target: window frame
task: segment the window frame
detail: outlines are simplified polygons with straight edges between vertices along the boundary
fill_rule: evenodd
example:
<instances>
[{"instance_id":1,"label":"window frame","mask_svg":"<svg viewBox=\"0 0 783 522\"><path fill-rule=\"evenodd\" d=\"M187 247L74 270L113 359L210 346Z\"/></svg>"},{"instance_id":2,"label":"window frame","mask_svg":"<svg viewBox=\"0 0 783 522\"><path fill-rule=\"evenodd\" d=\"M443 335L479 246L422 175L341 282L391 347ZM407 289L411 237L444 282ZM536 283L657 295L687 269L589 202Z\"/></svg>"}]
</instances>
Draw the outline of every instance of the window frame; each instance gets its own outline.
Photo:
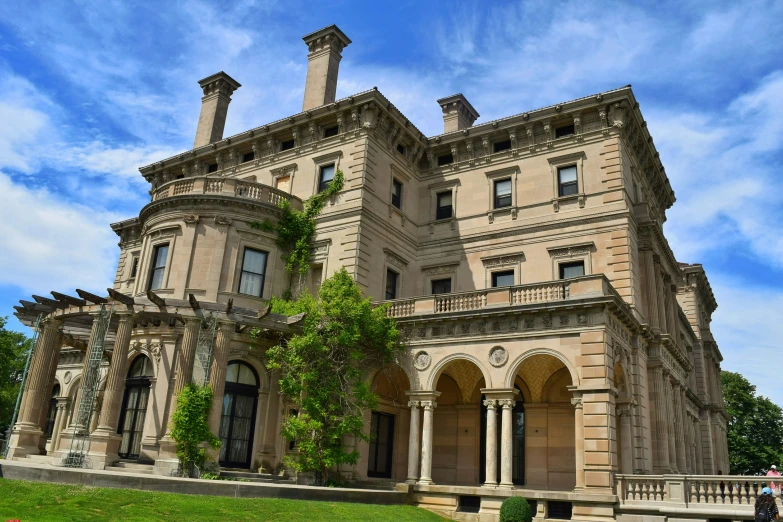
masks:
<instances>
[{"instance_id":1,"label":"window frame","mask_svg":"<svg viewBox=\"0 0 783 522\"><path fill-rule=\"evenodd\" d=\"M438 155L436 158L436 167L443 167L451 164L455 162L454 156L450 151L449 153ZM448 161L444 158L450 158Z\"/></svg>"},{"instance_id":2,"label":"window frame","mask_svg":"<svg viewBox=\"0 0 783 522\"><path fill-rule=\"evenodd\" d=\"M447 190L443 190L435 194L436 201L435 206L435 220L438 221L454 218L454 189L449 189ZM441 206L440 203L441 196L447 195L445 194L449 194L451 198L451 204L447 206ZM446 209L447 207L449 210L449 216L441 216L440 213L441 209Z\"/></svg>"},{"instance_id":3,"label":"window frame","mask_svg":"<svg viewBox=\"0 0 783 522\"><path fill-rule=\"evenodd\" d=\"M391 204L399 210L402 210L403 184L401 181L394 177L392 178L391 193ZM398 194L395 194L395 187L398 187ZM396 197L396 204L395 201L395 195Z\"/></svg>"},{"instance_id":4,"label":"window frame","mask_svg":"<svg viewBox=\"0 0 783 522\"><path fill-rule=\"evenodd\" d=\"M571 164L557 167L558 187L558 197L567 197L578 196L579 190L578 168L576 164ZM573 168L575 178L573 181L563 182L561 175L564 170ZM569 188L573 186L575 191L565 195L564 190L567 186Z\"/></svg>"},{"instance_id":5,"label":"window frame","mask_svg":"<svg viewBox=\"0 0 783 522\"><path fill-rule=\"evenodd\" d=\"M558 279L563 280L572 279L576 277L581 277L586 275L586 271L585 264L584 260L570 260L564 262L558 263ZM582 270L582 274L579 276L575 276L566 278L563 274L565 269L571 267L577 266L577 265L581 266Z\"/></svg>"},{"instance_id":6,"label":"window frame","mask_svg":"<svg viewBox=\"0 0 783 522\"><path fill-rule=\"evenodd\" d=\"M511 207L513 202L513 181L511 177L506 178L496 179L493 182L493 209L502 209ZM498 195L498 183L509 182L509 193L502 196ZM507 198L508 200L506 204L501 204L500 198Z\"/></svg>"},{"instance_id":7,"label":"window frame","mask_svg":"<svg viewBox=\"0 0 783 522\"><path fill-rule=\"evenodd\" d=\"M321 156L312 158L314 167L313 182L313 193L316 194L322 193L325 189L321 189L322 182L321 181L322 168L333 165L334 169L333 180L340 168L340 161L343 154L339 149L338 151ZM332 203L334 203L334 199L332 198Z\"/></svg>"},{"instance_id":8,"label":"window frame","mask_svg":"<svg viewBox=\"0 0 783 522\"><path fill-rule=\"evenodd\" d=\"M323 133L323 137L324 139L336 136L340 135L339 134L339 125L335 123L334 125L327 127L324 128Z\"/></svg>"},{"instance_id":9,"label":"window frame","mask_svg":"<svg viewBox=\"0 0 783 522\"><path fill-rule=\"evenodd\" d=\"M399 295L400 281L401 277L399 272L387 266L386 271L384 282L384 300L392 300L399 299ZM394 275L394 297L389 297L388 288L389 290L389 278L390 274Z\"/></svg>"},{"instance_id":10,"label":"window frame","mask_svg":"<svg viewBox=\"0 0 783 522\"><path fill-rule=\"evenodd\" d=\"M547 248L552 261L552 280L560 280L560 265L569 263L583 261L584 275L592 275L592 252L596 249L594 241Z\"/></svg>"},{"instance_id":11,"label":"window frame","mask_svg":"<svg viewBox=\"0 0 783 522\"><path fill-rule=\"evenodd\" d=\"M128 280L134 280L137 278L140 259L140 252L133 252L128 254L131 258L129 275L128 276Z\"/></svg>"},{"instance_id":12,"label":"window frame","mask_svg":"<svg viewBox=\"0 0 783 522\"><path fill-rule=\"evenodd\" d=\"M241 159L241 164L247 163L255 160L255 151L250 151L242 154Z\"/></svg>"},{"instance_id":13,"label":"window frame","mask_svg":"<svg viewBox=\"0 0 783 522\"><path fill-rule=\"evenodd\" d=\"M554 128L555 134L555 139L559 139L563 138L576 136L576 124L572 121L571 123L563 124L558 126ZM568 129L569 127L572 131L568 134L558 135L558 132L564 129Z\"/></svg>"},{"instance_id":14,"label":"window frame","mask_svg":"<svg viewBox=\"0 0 783 522\"><path fill-rule=\"evenodd\" d=\"M266 280L266 274L268 270L270 253L269 251L247 246L243 246L239 274L239 278L238 285L236 286L238 294L252 297L263 298ZM248 250L253 252L262 253L265 255L263 268L264 272L261 274L245 270L245 258ZM258 295L247 293L241 291L242 288L243 276L246 273L256 275L261 277L261 284L260 291Z\"/></svg>"},{"instance_id":15,"label":"window frame","mask_svg":"<svg viewBox=\"0 0 783 522\"><path fill-rule=\"evenodd\" d=\"M155 291L163 289L166 289L167 275L167 271L172 250L170 241L164 241L156 244L152 246L152 253L150 259L150 266L147 284L146 285L148 291ZM160 249L164 247L167 248L163 266L156 266L156 262ZM160 286L156 288L153 288L154 277L157 270L162 271Z\"/></svg>"},{"instance_id":16,"label":"window frame","mask_svg":"<svg viewBox=\"0 0 783 522\"><path fill-rule=\"evenodd\" d=\"M292 150L297 147L296 146L296 140L292 138L291 139L285 140L280 142L280 152L289 151L287 150Z\"/></svg>"},{"instance_id":17,"label":"window frame","mask_svg":"<svg viewBox=\"0 0 783 522\"><path fill-rule=\"evenodd\" d=\"M508 139L499 140L492 143L492 153L494 154L513 149L512 148L511 138L506 138ZM498 149L498 145L503 145L503 148Z\"/></svg>"},{"instance_id":18,"label":"window frame","mask_svg":"<svg viewBox=\"0 0 783 522\"><path fill-rule=\"evenodd\" d=\"M215 163L211 163L207 165L206 170L206 174L214 173L218 171L218 165L215 161Z\"/></svg>"},{"instance_id":19,"label":"window frame","mask_svg":"<svg viewBox=\"0 0 783 522\"><path fill-rule=\"evenodd\" d=\"M454 282L452 277L440 277L436 278L432 278L428 280L429 286L429 295L442 295L447 294L454 293ZM446 281L450 282L449 283L449 291L445 292L440 292L436 293L434 290L434 285L437 283L442 283Z\"/></svg>"},{"instance_id":20,"label":"window frame","mask_svg":"<svg viewBox=\"0 0 783 522\"><path fill-rule=\"evenodd\" d=\"M579 152L548 158L548 162L551 170L553 186L552 198L553 210L558 213L562 202L576 199L580 208L584 208L586 196L585 193L584 168L585 152L579 150ZM559 173L559 168L576 165L577 175L577 193L565 196L560 196Z\"/></svg>"},{"instance_id":21,"label":"window frame","mask_svg":"<svg viewBox=\"0 0 783 522\"><path fill-rule=\"evenodd\" d=\"M488 208L487 212L490 223L493 223L496 215L506 213L510 213L512 220L517 218L518 199L517 180L521 169L515 165L513 166L485 172L487 180L488 196ZM507 178L511 180L511 201L510 205L500 207L496 207L495 202L496 182L506 180Z\"/></svg>"},{"instance_id":22,"label":"window frame","mask_svg":"<svg viewBox=\"0 0 783 522\"><path fill-rule=\"evenodd\" d=\"M513 268L509 269L503 269L494 271L490 273L491 283L491 288L504 288L514 286L516 285L516 270ZM510 276L512 280L511 284L505 285L501 285L497 284L497 278L500 276Z\"/></svg>"}]
</instances>

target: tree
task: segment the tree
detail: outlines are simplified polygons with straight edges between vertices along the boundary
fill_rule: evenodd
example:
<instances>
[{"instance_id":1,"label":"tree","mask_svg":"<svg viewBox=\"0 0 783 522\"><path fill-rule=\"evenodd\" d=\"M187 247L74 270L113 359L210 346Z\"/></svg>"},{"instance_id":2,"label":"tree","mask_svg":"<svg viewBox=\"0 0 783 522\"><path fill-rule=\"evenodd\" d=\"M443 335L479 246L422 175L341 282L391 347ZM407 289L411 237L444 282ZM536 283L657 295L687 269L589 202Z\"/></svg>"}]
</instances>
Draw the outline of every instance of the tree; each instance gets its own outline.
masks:
<instances>
[{"instance_id":1,"label":"tree","mask_svg":"<svg viewBox=\"0 0 783 522\"><path fill-rule=\"evenodd\" d=\"M5 433L11 421L16 403L26 359L27 351L30 346L31 339L22 333L6 329L7 317L0 317L0 434Z\"/></svg>"},{"instance_id":2,"label":"tree","mask_svg":"<svg viewBox=\"0 0 783 522\"><path fill-rule=\"evenodd\" d=\"M343 267L321 285L317 298L305 292L295 302L273 298L270 304L272 312L290 315L305 313L301 333L282 339L280 343L267 351L268 368L280 371L280 390L298 405L298 414L289 416L283 421L282 432L287 439L297 442L298 454L285 462L298 471L315 471L317 484L329 482L330 470L344 463L355 464L360 456L356 450L348 451L342 443L347 435L367 442L370 436L364 429L364 411L375 407L377 400L365 378L369 371L394 361L404 350L395 321L386 316L386 306L377 307L368 299L363 298L361 290Z\"/></svg>"},{"instance_id":3,"label":"tree","mask_svg":"<svg viewBox=\"0 0 783 522\"><path fill-rule=\"evenodd\" d=\"M765 471L773 464L779 464L783 459L783 409L765 397L756 395L756 387L738 373L722 371L721 378L725 407L729 417L727 438L728 442L730 469L731 474L745 474L754 475Z\"/></svg>"}]
</instances>

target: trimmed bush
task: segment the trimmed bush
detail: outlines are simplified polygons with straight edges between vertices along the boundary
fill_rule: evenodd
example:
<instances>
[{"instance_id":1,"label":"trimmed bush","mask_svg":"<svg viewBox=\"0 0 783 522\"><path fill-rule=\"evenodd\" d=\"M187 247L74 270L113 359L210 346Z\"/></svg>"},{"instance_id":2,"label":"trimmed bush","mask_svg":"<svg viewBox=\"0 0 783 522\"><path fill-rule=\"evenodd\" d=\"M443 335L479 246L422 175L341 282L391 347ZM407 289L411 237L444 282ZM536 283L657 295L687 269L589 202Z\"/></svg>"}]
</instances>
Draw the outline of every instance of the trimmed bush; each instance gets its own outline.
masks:
<instances>
[{"instance_id":1,"label":"trimmed bush","mask_svg":"<svg viewBox=\"0 0 783 522\"><path fill-rule=\"evenodd\" d=\"M527 500L521 497L511 497L504 500L501 506L500 513L499 522L532 522L532 517L531 510Z\"/></svg>"}]
</instances>

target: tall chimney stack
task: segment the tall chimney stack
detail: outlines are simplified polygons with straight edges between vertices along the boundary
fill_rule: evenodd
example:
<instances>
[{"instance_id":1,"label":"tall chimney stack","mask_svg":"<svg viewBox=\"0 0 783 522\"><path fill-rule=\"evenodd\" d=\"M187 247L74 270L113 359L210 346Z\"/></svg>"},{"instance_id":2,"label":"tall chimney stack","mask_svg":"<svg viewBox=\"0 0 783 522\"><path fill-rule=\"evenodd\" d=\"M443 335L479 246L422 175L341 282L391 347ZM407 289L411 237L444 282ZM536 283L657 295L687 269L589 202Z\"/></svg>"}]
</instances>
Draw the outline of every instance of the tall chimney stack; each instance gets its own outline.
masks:
<instances>
[{"instance_id":1,"label":"tall chimney stack","mask_svg":"<svg viewBox=\"0 0 783 522\"><path fill-rule=\"evenodd\" d=\"M304 42L308 45L309 50L307 74L302 112L313 108L335 102L339 63L341 59L341 51L352 42L335 24L327 27L303 37Z\"/></svg>"},{"instance_id":2,"label":"tall chimney stack","mask_svg":"<svg viewBox=\"0 0 783 522\"><path fill-rule=\"evenodd\" d=\"M471 127L475 121L480 115L475 109L461 93L436 100L441 107L443 112L444 128L444 133L447 133Z\"/></svg>"},{"instance_id":3,"label":"tall chimney stack","mask_svg":"<svg viewBox=\"0 0 783 522\"><path fill-rule=\"evenodd\" d=\"M194 143L194 149L222 140L229 105L231 101L231 96L241 85L227 74L221 71L198 82L203 91L202 106Z\"/></svg>"}]
</instances>

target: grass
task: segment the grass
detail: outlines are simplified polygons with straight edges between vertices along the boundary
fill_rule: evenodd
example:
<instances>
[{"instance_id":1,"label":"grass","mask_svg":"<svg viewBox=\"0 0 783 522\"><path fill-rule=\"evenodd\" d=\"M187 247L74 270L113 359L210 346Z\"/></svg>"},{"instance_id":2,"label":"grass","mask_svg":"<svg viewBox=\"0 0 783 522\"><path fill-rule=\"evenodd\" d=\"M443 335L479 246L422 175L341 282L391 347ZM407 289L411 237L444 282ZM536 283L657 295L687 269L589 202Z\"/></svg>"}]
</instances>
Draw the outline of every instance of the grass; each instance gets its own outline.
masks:
<instances>
[{"instance_id":1,"label":"grass","mask_svg":"<svg viewBox=\"0 0 783 522\"><path fill-rule=\"evenodd\" d=\"M379 505L256 498L249 499L150 492L133 490L100 488L0 479L0 521L12 520L29 521L89 521L93 520L166 521L216 520L221 521L327 521L331 522L350 521L390 520L396 522L443 522L442 518L430 512L411 506Z\"/></svg>"}]
</instances>

